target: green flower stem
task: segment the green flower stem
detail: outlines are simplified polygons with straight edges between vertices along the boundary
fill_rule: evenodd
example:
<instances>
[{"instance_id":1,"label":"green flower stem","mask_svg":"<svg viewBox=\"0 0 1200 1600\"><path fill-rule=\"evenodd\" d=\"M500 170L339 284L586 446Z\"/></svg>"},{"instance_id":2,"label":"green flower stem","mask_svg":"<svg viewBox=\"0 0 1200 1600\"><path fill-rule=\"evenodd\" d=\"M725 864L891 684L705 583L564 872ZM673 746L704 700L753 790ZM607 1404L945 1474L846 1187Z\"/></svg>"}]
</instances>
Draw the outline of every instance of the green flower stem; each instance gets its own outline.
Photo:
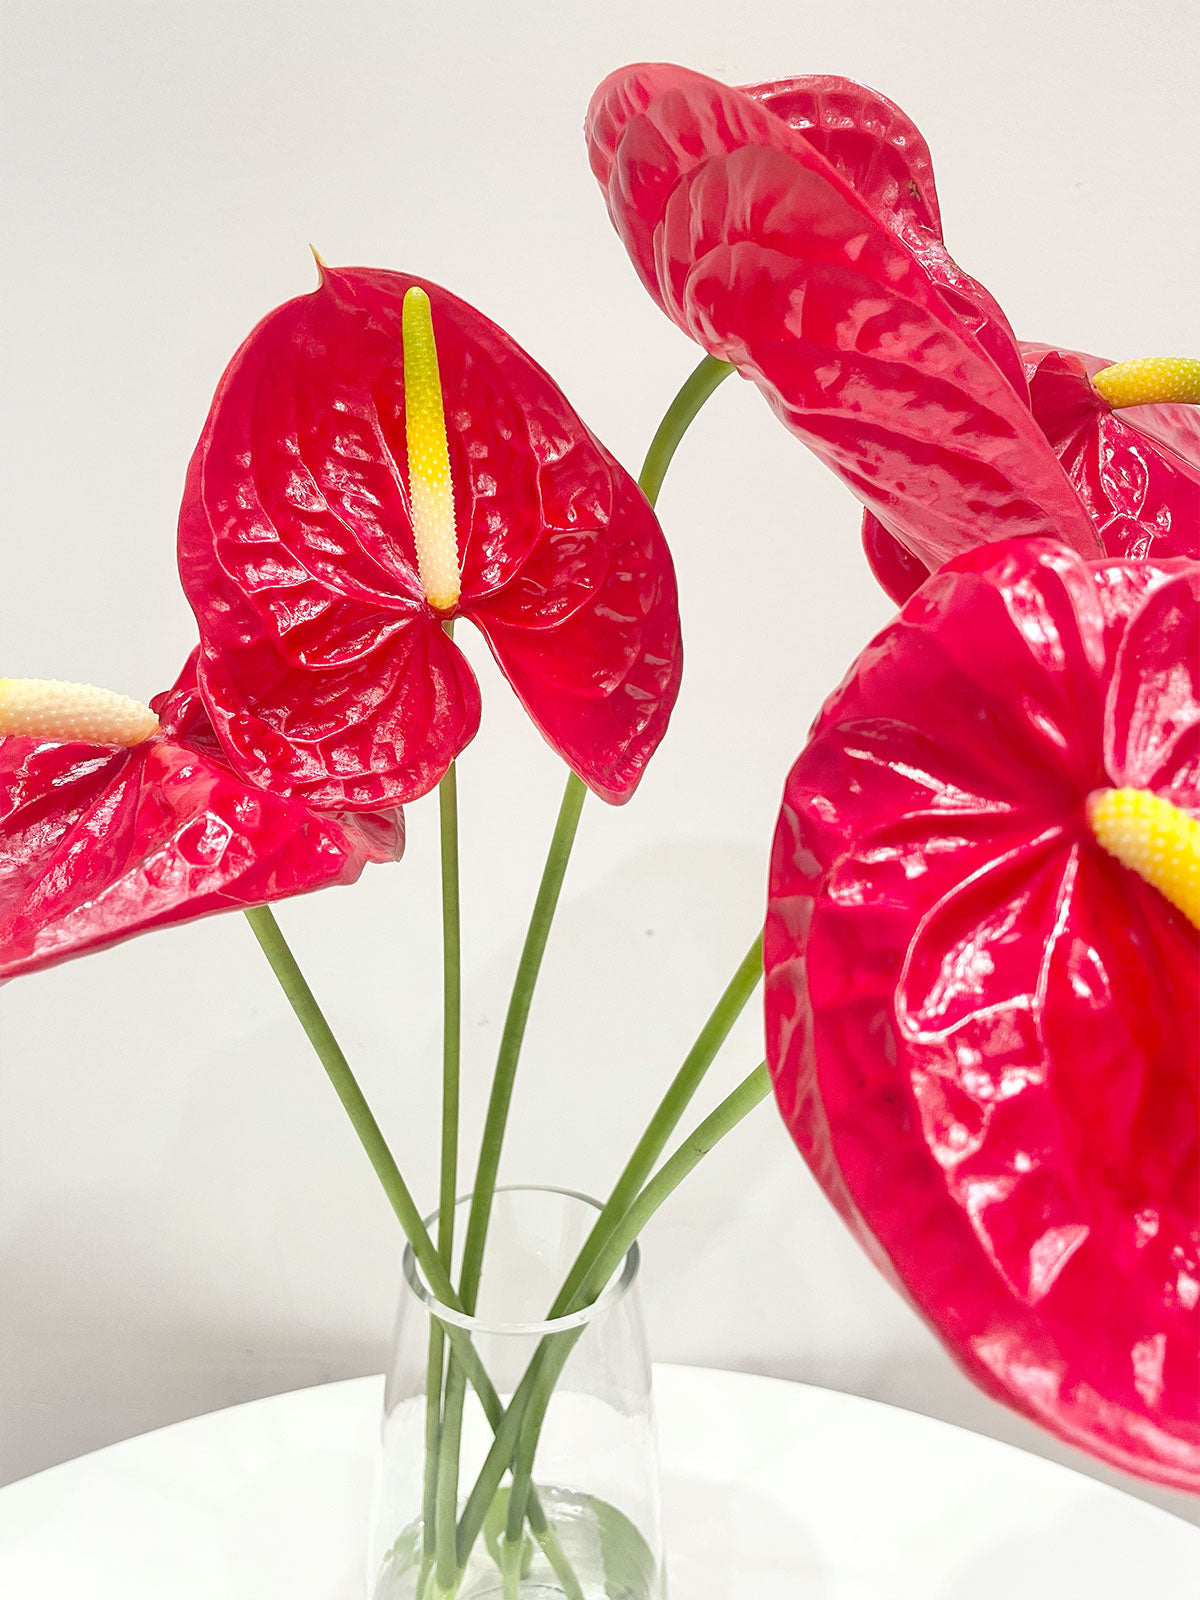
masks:
<instances>
[{"instance_id":1,"label":"green flower stem","mask_svg":"<svg viewBox=\"0 0 1200 1600\"><path fill-rule=\"evenodd\" d=\"M287 998L329 1076L404 1231L428 1285L439 1302L460 1314L463 1307L421 1216L346 1059L270 909L266 905L244 913ZM477 1391L490 1427L497 1428L503 1420L504 1407L465 1330L446 1324L444 1330L452 1348L454 1365L462 1369ZM539 1503L530 1500L529 1523L556 1571L565 1562ZM577 1584L574 1592L563 1582L570 1600L582 1600Z\"/></svg>"},{"instance_id":2,"label":"green flower stem","mask_svg":"<svg viewBox=\"0 0 1200 1600\"><path fill-rule=\"evenodd\" d=\"M568 1313L580 1309L600 1294L654 1213L715 1145L771 1092L771 1083L765 1061L758 1066L688 1137L634 1201L600 1257L586 1287L568 1300ZM540 1368L530 1387L527 1413L521 1424L509 1504L516 1498L527 1504L531 1488L534 1455L548 1406L569 1354L585 1329L581 1328L542 1340ZM508 1410L517 1403L520 1385Z\"/></svg>"},{"instance_id":3,"label":"green flower stem","mask_svg":"<svg viewBox=\"0 0 1200 1600\"><path fill-rule=\"evenodd\" d=\"M460 1291L463 1304L473 1309L479 1285L504 1136L529 1009L586 791L579 778L570 774L514 984L490 1098L468 1220ZM743 996L735 1011L710 1018L711 1037L702 1035L672 1088L674 1098L647 1132L618 1184L617 1207L632 1197L659 1155L709 1063L748 996ZM685 382L668 409L650 445L638 482L652 505L656 502L666 471L687 428L710 395L733 369L731 365L705 356ZM457 1511L459 1456L465 1394L463 1380L452 1355L446 1376L445 1407L441 1422L435 1512L439 1528ZM615 1212L600 1217L586 1248L599 1253L615 1222ZM438 1582L449 1591L452 1576L443 1543L438 1559ZM568 1581L550 1557L570 1597L579 1586ZM752 953L756 978L761 959L760 946ZM515 1538L520 1538L520 1518L515 1519Z\"/></svg>"},{"instance_id":4,"label":"green flower stem","mask_svg":"<svg viewBox=\"0 0 1200 1600\"><path fill-rule=\"evenodd\" d=\"M455 1291L407 1185L400 1172L348 1062L295 959L269 906L261 906L244 913L283 991L321 1061L382 1186L435 1296L457 1309Z\"/></svg>"},{"instance_id":5,"label":"green flower stem","mask_svg":"<svg viewBox=\"0 0 1200 1600\"><path fill-rule=\"evenodd\" d=\"M504 1026L485 1123L467 1227L459 1294L464 1306L473 1313L482 1273L482 1266L502 1147L522 1044L534 991L586 795L585 784L572 771L568 778L517 970Z\"/></svg>"},{"instance_id":6,"label":"green flower stem","mask_svg":"<svg viewBox=\"0 0 1200 1600\"><path fill-rule=\"evenodd\" d=\"M423 1274L436 1299L453 1311L462 1312L458 1296L411 1195L347 1061L268 906L263 906L244 913L284 992L322 1062L407 1237ZM465 1330L447 1325L446 1331L457 1357L478 1392L490 1421L499 1422L504 1410Z\"/></svg>"},{"instance_id":7,"label":"green flower stem","mask_svg":"<svg viewBox=\"0 0 1200 1600\"><path fill-rule=\"evenodd\" d=\"M478 1294L502 1148L523 1040L533 995L587 790L575 773L569 774L518 966L504 1027L486 1117L465 1237L459 1299L468 1312L473 1312ZM439 1531L456 1519L462 1420L465 1397L465 1376L452 1357L448 1367L438 1472L437 1515ZM454 1575L453 1558L448 1545L438 1542L438 1583L448 1591Z\"/></svg>"},{"instance_id":8,"label":"green flower stem","mask_svg":"<svg viewBox=\"0 0 1200 1600\"><path fill-rule=\"evenodd\" d=\"M638 481L651 506L655 505L668 467L683 436L700 409L722 381L736 369L730 364L705 355L679 391L664 416L650 444Z\"/></svg>"},{"instance_id":9,"label":"green flower stem","mask_svg":"<svg viewBox=\"0 0 1200 1600\"><path fill-rule=\"evenodd\" d=\"M458 823L456 767L452 764L439 785L443 922L443 1056L441 1148L437 1250L443 1265L449 1274L452 1260L458 1176L461 1038L461 952Z\"/></svg>"},{"instance_id":10,"label":"green flower stem","mask_svg":"<svg viewBox=\"0 0 1200 1600\"><path fill-rule=\"evenodd\" d=\"M422 1594L435 1560L437 1468L440 1450L445 1339L441 1325L431 1316L427 1362L426 1389L425 1455L422 1508L422 1561L417 1590L418 1595Z\"/></svg>"},{"instance_id":11,"label":"green flower stem","mask_svg":"<svg viewBox=\"0 0 1200 1600\"><path fill-rule=\"evenodd\" d=\"M586 1284L576 1291L563 1315L582 1309L602 1291L651 1217L708 1153L770 1093L771 1081L764 1061L696 1127L638 1195L604 1247ZM459 1524L457 1544L460 1567L466 1565L489 1507L520 1440L524 1446L532 1435L535 1444L548 1403L572 1349L587 1325L543 1337L506 1410ZM517 1472L526 1480L529 1476L524 1459L514 1464L513 1495L518 1491Z\"/></svg>"},{"instance_id":12,"label":"green flower stem","mask_svg":"<svg viewBox=\"0 0 1200 1600\"><path fill-rule=\"evenodd\" d=\"M547 1315L550 1321L569 1312L578 1291L590 1280L598 1261L634 1203L735 1022L758 985L762 974L762 935L757 935L667 1090L600 1213ZM510 1541L519 1538L528 1488L520 1494L521 1482L518 1478L508 1504L506 1535ZM537 1436L534 1432L531 1449L524 1438L517 1465L523 1465L527 1455L531 1463Z\"/></svg>"},{"instance_id":13,"label":"green flower stem","mask_svg":"<svg viewBox=\"0 0 1200 1600\"><path fill-rule=\"evenodd\" d=\"M457 1189L461 1061L461 942L457 783L456 766L452 763L439 785L443 958L443 1055L441 1144L437 1252L447 1274L451 1270ZM441 1442L445 1341L441 1325L431 1317L427 1366L422 1575L424 1579L435 1558L435 1542L438 1470ZM453 1556L453 1525L444 1539ZM446 623L446 632L452 633L452 623Z\"/></svg>"},{"instance_id":14,"label":"green flower stem","mask_svg":"<svg viewBox=\"0 0 1200 1600\"><path fill-rule=\"evenodd\" d=\"M734 1024L762 978L762 934L757 935L663 1097L596 1220L548 1314L548 1320L565 1314L578 1289L589 1279L603 1249L628 1212L648 1178Z\"/></svg>"}]
</instances>

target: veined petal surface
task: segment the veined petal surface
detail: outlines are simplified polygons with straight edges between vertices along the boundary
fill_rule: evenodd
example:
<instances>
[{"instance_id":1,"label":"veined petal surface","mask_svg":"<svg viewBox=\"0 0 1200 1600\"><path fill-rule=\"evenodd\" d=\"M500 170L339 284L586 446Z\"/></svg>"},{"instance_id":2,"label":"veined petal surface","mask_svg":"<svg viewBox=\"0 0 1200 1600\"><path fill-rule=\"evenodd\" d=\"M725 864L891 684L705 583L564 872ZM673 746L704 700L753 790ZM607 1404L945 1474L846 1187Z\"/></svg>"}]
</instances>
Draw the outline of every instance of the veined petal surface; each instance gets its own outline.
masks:
<instances>
[{"instance_id":1,"label":"veined petal surface","mask_svg":"<svg viewBox=\"0 0 1200 1600\"><path fill-rule=\"evenodd\" d=\"M1137 784L1200 813L1199 568L1190 560L1088 563L1060 545L1024 539L959 556L931 578L863 654L825 707L787 782L774 848L765 952L768 1052L783 1117L822 1185L867 1249L921 1310L959 1362L980 1385L1073 1443L1125 1469L1175 1487L1200 1490L1200 1091L1200 946L1195 929L1161 894L1103 851L1087 828L1087 795L1097 788Z\"/></svg>"}]
</instances>

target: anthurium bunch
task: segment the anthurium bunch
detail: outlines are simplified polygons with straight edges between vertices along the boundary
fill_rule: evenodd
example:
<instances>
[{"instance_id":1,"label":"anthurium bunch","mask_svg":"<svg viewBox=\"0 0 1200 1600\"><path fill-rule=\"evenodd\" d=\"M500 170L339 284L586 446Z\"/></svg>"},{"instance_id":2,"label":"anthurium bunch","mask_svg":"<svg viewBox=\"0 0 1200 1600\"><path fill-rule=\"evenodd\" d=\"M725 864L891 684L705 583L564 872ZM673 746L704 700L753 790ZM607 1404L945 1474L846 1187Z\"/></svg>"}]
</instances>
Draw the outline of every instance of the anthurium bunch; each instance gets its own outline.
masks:
<instances>
[{"instance_id":1,"label":"anthurium bunch","mask_svg":"<svg viewBox=\"0 0 1200 1600\"><path fill-rule=\"evenodd\" d=\"M242 908L339 1095L439 1301L472 1312L526 1019L586 793L626 803L666 730L681 678L681 634L672 561L652 504L679 437L718 382L736 368L862 501L869 566L903 610L847 672L788 777L771 859L765 932L767 1059L669 1156L687 1106L764 971L759 929L619 1178L551 1314L594 1299L653 1208L774 1085L786 1125L844 1219L979 1384L1084 1449L1157 1481L1200 1491L1197 1061L1200 888L1200 447L1200 363L1174 359L1118 363L1016 339L996 301L947 254L927 146L897 106L846 79L800 78L737 89L661 64L624 69L599 86L587 119L588 150L615 227L651 297L706 353L666 414L637 483L583 424L553 381L502 329L441 287L396 271L319 266L319 287L265 316L226 368L188 472L179 525L179 569L200 633L176 686L147 707L81 686L0 679L0 976L13 977L175 920ZM436 789L441 833L445 968L440 1220L433 1239L268 904L401 856L405 805ZM453 634L467 620L480 629L508 683L569 771L503 1029L457 1282L448 1227L458 1186L459 943L456 757L479 728L481 696ZM457 1339L430 1347L429 1503L454 1509L426 1526L421 1594L450 1597L505 1475L506 1541L552 1540L531 1487L538 1404L566 1352L544 1351L505 1407ZM496 1442L459 1517L457 1439L467 1384L479 1390ZM569 1562L549 1544L565 1594L575 1594Z\"/></svg>"},{"instance_id":2,"label":"anthurium bunch","mask_svg":"<svg viewBox=\"0 0 1200 1600\"><path fill-rule=\"evenodd\" d=\"M1200 1144L1196 929L1200 792L1200 362L1178 358L1120 363L1017 340L993 298L947 254L927 146L909 119L882 96L842 79L809 77L734 89L679 67L649 64L617 72L596 90L587 122L591 161L619 235L656 303L710 354L754 381L780 419L841 477L865 505L863 544L878 579L905 607L831 696L788 780L772 857L766 936L768 1058L785 1120L835 1206L977 1382L1076 1444L1163 1483L1200 1490Z\"/></svg>"}]
</instances>

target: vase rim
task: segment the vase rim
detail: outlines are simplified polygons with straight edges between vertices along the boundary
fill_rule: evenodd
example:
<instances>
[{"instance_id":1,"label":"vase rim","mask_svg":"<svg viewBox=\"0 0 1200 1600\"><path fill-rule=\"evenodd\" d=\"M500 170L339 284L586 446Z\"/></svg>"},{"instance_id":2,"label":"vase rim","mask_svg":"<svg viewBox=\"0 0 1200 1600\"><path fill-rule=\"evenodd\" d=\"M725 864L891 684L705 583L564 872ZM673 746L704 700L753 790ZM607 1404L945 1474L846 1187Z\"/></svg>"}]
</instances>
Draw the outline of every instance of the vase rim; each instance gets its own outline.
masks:
<instances>
[{"instance_id":1,"label":"vase rim","mask_svg":"<svg viewBox=\"0 0 1200 1600\"><path fill-rule=\"evenodd\" d=\"M584 1327L625 1296L635 1281L640 1263L640 1245L635 1239L596 1301L575 1312L550 1319L519 1321L506 1321L463 1313L445 1305L432 1290L421 1271L411 1244L406 1245L403 1256L403 1277L409 1288L438 1321L473 1333L538 1338ZM603 1203L579 1191L551 1185L508 1184L497 1186L494 1194L545 1194L578 1201L600 1213ZM439 1214L439 1207L424 1218L426 1228L432 1230ZM455 1210L472 1199L471 1192L456 1196Z\"/></svg>"}]
</instances>

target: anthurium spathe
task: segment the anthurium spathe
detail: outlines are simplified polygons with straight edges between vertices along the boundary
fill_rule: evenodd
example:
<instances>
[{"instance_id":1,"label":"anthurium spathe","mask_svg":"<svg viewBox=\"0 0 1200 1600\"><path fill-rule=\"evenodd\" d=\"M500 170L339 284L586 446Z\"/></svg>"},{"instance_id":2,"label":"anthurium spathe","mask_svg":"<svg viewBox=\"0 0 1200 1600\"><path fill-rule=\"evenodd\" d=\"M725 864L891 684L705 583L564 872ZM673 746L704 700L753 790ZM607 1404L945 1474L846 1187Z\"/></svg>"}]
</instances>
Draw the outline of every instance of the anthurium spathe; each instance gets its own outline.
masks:
<instances>
[{"instance_id":1,"label":"anthurium spathe","mask_svg":"<svg viewBox=\"0 0 1200 1600\"><path fill-rule=\"evenodd\" d=\"M1200 555L1197 458L1149 436L1086 382L1102 363L1084 360L1074 392L1050 385L1050 367L1028 357L994 299L946 253L928 146L907 116L882 96L842 78L806 77L734 89L677 66L624 68L597 89L587 123L591 159L616 227L645 283L664 311L712 355L731 361L758 384L782 420L842 477L867 507L863 538L873 570L888 592L901 601L946 557L980 542L1023 534L1056 537L1084 555ZM1167 421L1172 435L1190 424Z\"/></svg>"},{"instance_id":2,"label":"anthurium spathe","mask_svg":"<svg viewBox=\"0 0 1200 1600\"><path fill-rule=\"evenodd\" d=\"M200 688L229 758L244 777L325 810L368 810L414 798L432 787L476 731L480 708L475 678L444 624L461 616L476 624L540 731L587 784L610 802L628 799L666 726L678 690L681 649L673 568L656 518L636 485L581 422L551 379L508 335L458 298L430 283L384 270L322 268L319 288L269 314L242 345L222 379L189 472L180 521L180 572L201 630ZM438 464L437 426L407 432L405 296L413 288L426 292L433 337L411 361L444 398L447 480ZM442 528L439 578L416 548L414 509ZM428 495L412 479L413 452L429 464Z\"/></svg>"},{"instance_id":3,"label":"anthurium spathe","mask_svg":"<svg viewBox=\"0 0 1200 1600\"><path fill-rule=\"evenodd\" d=\"M1123 367L1081 352L1024 342L1020 344L1032 414L1067 474L1109 554L1137 559L1200 558L1200 411L1194 403L1139 403L1137 389L1125 386L1120 405L1103 392L1107 377ZM876 578L900 604L924 581L929 569L867 512L864 519L864 547ZM1200 363L1165 362L1167 367L1200 367ZM1133 366L1153 366L1159 363L1129 363Z\"/></svg>"},{"instance_id":4,"label":"anthurium spathe","mask_svg":"<svg viewBox=\"0 0 1200 1600\"><path fill-rule=\"evenodd\" d=\"M1103 376L1120 370L1104 359L1080 352L1025 342L1022 346L1033 413L1068 475L1109 553L1135 558L1184 556L1200 560L1200 413L1195 404L1115 404L1102 392Z\"/></svg>"},{"instance_id":5,"label":"anthurium spathe","mask_svg":"<svg viewBox=\"0 0 1200 1600\"><path fill-rule=\"evenodd\" d=\"M0 981L114 944L142 931L226 910L243 909L329 885L355 881L366 863L398 859L404 846L403 820L399 811L338 817L318 815L302 804L255 787L233 773L199 699L193 654L174 687L151 703L156 717L126 699L72 686L49 685L50 694L6 696L0 679L0 780ZM38 731L11 733L18 726Z\"/></svg>"},{"instance_id":6,"label":"anthurium spathe","mask_svg":"<svg viewBox=\"0 0 1200 1600\"><path fill-rule=\"evenodd\" d=\"M830 1198L877 1261L899 1281L973 1379L1063 1437L1124 1468L1177 1487L1200 1490L1200 1180L1197 1040L1200 1036L1197 837L1200 812L1200 565L1186 560L1088 563L1060 545L1025 539L968 552L940 569L864 653L824 708L788 780L773 853L766 945L768 1053L783 1117Z\"/></svg>"},{"instance_id":7,"label":"anthurium spathe","mask_svg":"<svg viewBox=\"0 0 1200 1600\"><path fill-rule=\"evenodd\" d=\"M986 293L953 266L942 245L927 150L897 107L845 80L798 80L741 91L672 65L628 67L605 80L593 98L587 124L591 161L616 227L644 281L664 310L711 354L732 362L757 383L783 421L832 466L899 540L931 567L983 538L1052 533L1088 556L1101 553L1096 534L1014 383L1020 371L1004 319Z\"/></svg>"}]
</instances>

